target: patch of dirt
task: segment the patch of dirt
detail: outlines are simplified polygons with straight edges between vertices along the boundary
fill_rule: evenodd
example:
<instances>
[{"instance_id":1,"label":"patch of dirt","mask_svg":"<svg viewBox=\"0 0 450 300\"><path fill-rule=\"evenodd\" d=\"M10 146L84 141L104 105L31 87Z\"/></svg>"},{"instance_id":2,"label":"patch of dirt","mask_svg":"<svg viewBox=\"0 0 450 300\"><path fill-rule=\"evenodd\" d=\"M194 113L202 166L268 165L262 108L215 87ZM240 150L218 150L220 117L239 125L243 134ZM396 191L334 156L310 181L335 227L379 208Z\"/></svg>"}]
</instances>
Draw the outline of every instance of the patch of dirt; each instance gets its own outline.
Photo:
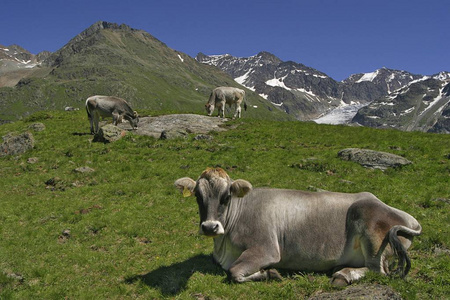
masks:
<instances>
[{"instance_id":1,"label":"patch of dirt","mask_svg":"<svg viewBox=\"0 0 450 300\"><path fill-rule=\"evenodd\" d=\"M390 287L377 284L364 284L360 285L352 285L340 291L323 293L314 295L309 298L309 300L345 300L349 299L368 300L402 300L401 296Z\"/></svg>"}]
</instances>

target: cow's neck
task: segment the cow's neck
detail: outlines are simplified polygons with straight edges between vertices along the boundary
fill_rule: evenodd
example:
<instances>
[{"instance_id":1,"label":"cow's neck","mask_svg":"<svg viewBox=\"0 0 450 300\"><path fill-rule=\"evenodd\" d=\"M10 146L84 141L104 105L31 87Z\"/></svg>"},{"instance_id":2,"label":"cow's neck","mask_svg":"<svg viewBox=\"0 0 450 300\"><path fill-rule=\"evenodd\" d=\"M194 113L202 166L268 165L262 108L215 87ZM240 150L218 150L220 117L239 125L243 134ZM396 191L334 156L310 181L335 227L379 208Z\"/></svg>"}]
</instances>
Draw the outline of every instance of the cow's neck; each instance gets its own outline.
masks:
<instances>
[{"instance_id":1,"label":"cow's neck","mask_svg":"<svg viewBox=\"0 0 450 300\"><path fill-rule=\"evenodd\" d=\"M233 232L235 226L239 226L239 222L243 209L243 205L245 200L241 199L233 198L230 202L221 219L222 224L224 228L225 233L222 235L214 238L214 251L213 255L215 260L226 270L228 270L232 263L239 257L242 252L239 248L232 244L230 237L230 232Z\"/></svg>"},{"instance_id":2,"label":"cow's neck","mask_svg":"<svg viewBox=\"0 0 450 300\"><path fill-rule=\"evenodd\" d=\"M241 198L232 198L228 206L223 215L223 220L221 220L224 227L225 235L229 232L234 230L234 228L239 222L242 213L244 209L245 200Z\"/></svg>"}]
</instances>

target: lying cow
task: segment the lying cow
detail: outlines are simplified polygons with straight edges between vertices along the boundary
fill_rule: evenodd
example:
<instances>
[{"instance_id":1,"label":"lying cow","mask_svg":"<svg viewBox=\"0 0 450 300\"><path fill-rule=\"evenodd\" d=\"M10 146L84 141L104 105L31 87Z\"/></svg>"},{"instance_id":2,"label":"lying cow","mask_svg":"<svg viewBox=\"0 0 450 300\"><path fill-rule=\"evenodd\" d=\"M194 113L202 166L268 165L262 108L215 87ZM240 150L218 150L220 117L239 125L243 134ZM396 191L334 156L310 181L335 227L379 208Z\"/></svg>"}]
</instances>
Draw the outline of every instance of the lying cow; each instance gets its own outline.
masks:
<instances>
[{"instance_id":1,"label":"lying cow","mask_svg":"<svg viewBox=\"0 0 450 300\"><path fill-rule=\"evenodd\" d=\"M241 89L232 87L217 87L211 93L208 101L205 106L208 116L211 116L216 106L218 110L218 116L225 118L225 105L227 104L230 106L234 104L236 108L233 118L236 118L236 116L241 117L241 108L240 106L245 96L245 91ZM244 102L244 109L246 110L247 106Z\"/></svg>"},{"instance_id":2,"label":"lying cow","mask_svg":"<svg viewBox=\"0 0 450 300\"><path fill-rule=\"evenodd\" d=\"M207 168L196 181L186 177L178 179L175 184L185 197L195 194L200 212L200 233L214 238L213 258L230 274L233 281L240 282L265 280L271 278L282 278L274 268L304 271L334 271L331 281L333 285L346 285L362 277L369 270L385 274L390 274L390 258L397 256L398 264L396 271L404 278L410 269L410 260L406 252L415 236L421 235L421 226L415 218L404 212L384 204L372 194L367 192L353 194L329 192L310 192L282 189L261 188L253 189L249 182L241 179L233 181L222 168Z\"/></svg>"},{"instance_id":3,"label":"lying cow","mask_svg":"<svg viewBox=\"0 0 450 300\"><path fill-rule=\"evenodd\" d=\"M91 134L97 133L99 130L99 121L100 117L113 117L113 124L116 125L124 119L129 121L130 124L133 129L136 129L139 121L139 118L137 112L132 110L128 103L123 99L117 97L109 96L90 96L86 101L86 109L90 123ZM95 125L95 132L94 129L94 123Z\"/></svg>"}]
</instances>

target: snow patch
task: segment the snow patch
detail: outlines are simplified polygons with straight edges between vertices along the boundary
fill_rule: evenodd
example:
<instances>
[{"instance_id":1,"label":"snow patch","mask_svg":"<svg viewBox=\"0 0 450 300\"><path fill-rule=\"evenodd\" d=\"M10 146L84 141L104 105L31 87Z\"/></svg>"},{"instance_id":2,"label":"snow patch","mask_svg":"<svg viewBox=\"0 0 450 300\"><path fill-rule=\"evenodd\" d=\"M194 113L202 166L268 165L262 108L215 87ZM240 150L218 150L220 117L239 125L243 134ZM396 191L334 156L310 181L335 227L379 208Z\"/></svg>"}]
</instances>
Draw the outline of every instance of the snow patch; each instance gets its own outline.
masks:
<instances>
[{"instance_id":1,"label":"snow patch","mask_svg":"<svg viewBox=\"0 0 450 300\"><path fill-rule=\"evenodd\" d=\"M438 96L434 98L431 102L427 107L427 108L423 110L420 114L421 115L425 114L425 113L437 103L443 98L443 90L442 88L439 92Z\"/></svg>"},{"instance_id":2,"label":"snow patch","mask_svg":"<svg viewBox=\"0 0 450 300\"><path fill-rule=\"evenodd\" d=\"M270 102L275 106L281 107L283 105L283 101L282 103L278 103Z\"/></svg>"},{"instance_id":3,"label":"snow patch","mask_svg":"<svg viewBox=\"0 0 450 300\"><path fill-rule=\"evenodd\" d=\"M313 97L317 96L311 91L309 91L303 88L299 88L295 90L297 90L297 91L305 93L311 96L315 96Z\"/></svg>"},{"instance_id":4,"label":"snow patch","mask_svg":"<svg viewBox=\"0 0 450 300\"><path fill-rule=\"evenodd\" d=\"M178 56L182 63L183 61L184 63L184 59L182 58L180 54L178 54Z\"/></svg>"},{"instance_id":5,"label":"snow patch","mask_svg":"<svg viewBox=\"0 0 450 300\"><path fill-rule=\"evenodd\" d=\"M360 108L366 106L366 104L347 104L342 102L340 106L334 109L328 113L313 121L319 124L332 124L330 125L346 124L350 122L356 114Z\"/></svg>"},{"instance_id":6,"label":"snow patch","mask_svg":"<svg viewBox=\"0 0 450 300\"><path fill-rule=\"evenodd\" d=\"M377 76L379 71L377 69L377 71L370 73L366 73L357 81L356 82L356 83L365 82L363 81L368 81L372 82Z\"/></svg>"},{"instance_id":7,"label":"snow patch","mask_svg":"<svg viewBox=\"0 0 450 300\"><path fill-rule=\"evenodd\" d=\"M270 86L275 87L279 87L283 88L287 90L291 90L291 88L287 87L283 81L286 77L287 76L280 78L279 79L275 78L268 80L265 83Z\"/></svg>"},{"instance_id":8,"label":"snow patch","mask_svg":"<svg viewBox=\"0 0 450 300\"><path fill-rule=\"evenodd\" d=\"M244 82L247 80L249 75L252 71L253 70L249 70L249 71L244 74L244 75L234 78L234 80L238 83L242 85L244 85Z\"/></svg>"},{"instance_id":9,"label":"snow patch","mask_svg":"<svg viewBox=\"0 0 450 300\"><path fill-rule=\"evenodd\" d=\"M412 107L406 110L401 113L400 112L400 116L403 116L412 112L412 111L416 108Z\"/></svg>"}]
</instances>

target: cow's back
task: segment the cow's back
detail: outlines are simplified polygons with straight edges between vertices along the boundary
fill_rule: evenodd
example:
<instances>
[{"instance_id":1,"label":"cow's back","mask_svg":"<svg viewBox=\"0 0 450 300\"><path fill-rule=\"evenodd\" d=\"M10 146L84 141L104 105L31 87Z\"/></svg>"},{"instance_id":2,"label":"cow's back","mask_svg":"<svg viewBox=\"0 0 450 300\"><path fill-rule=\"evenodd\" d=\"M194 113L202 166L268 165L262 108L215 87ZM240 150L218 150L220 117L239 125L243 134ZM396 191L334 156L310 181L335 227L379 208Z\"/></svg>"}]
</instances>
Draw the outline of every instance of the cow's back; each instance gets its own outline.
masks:
<instances>
[{"instance_id":1,"label":"cow's back","mask_svg":"<svg viewBox=\"0 0 450 300\"><path fill-rule=\"evenodd\" d=\"M98 111L99 114L103 116L110 116L114 112L120 114L134 114L131 108L125 100L117 97L111 96L102 96L98 95L94 96L88 98L86 102L88 107L91 107Z\"/></svg>"},{"instance_id":2,"label":"cow's back","mask_svg":"<svg viewBox=\"0 0 450 300\"><path fill-rule=\"evenodd\" d=\"M281 255L281 262L274 267L293 269L297 268L316 270L326 270L338 260L344 251L346 236L346 223L347 211L352 204L363 199L370 199L379 201L376 197L369 193L348 194L327 192L321 193L279 189L255 189L242 199L236 198L228 216L233 229L229 233L229 239L237 242L235 246L248 248L263 243L270 243L270 246L278 247Z\"/></svg>"}]
</instances>

